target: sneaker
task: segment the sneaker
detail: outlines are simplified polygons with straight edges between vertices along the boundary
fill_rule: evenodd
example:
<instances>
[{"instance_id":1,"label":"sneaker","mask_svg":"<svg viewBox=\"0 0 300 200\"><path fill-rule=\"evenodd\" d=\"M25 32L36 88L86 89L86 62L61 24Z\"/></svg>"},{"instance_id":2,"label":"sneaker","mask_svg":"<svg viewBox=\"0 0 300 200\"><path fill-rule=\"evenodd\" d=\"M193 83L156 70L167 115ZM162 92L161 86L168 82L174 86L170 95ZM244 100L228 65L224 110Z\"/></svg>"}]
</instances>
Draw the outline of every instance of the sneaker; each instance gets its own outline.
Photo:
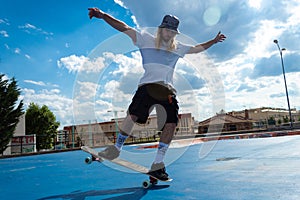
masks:
<instances>
[{"instance_id":1,"label":"sneaker","mask_svg":"<svg viewBox=\"0 0 300 200\"><path fill-rule=\"evenodd\" d=\"M98 153L99 156L109 160L112 160L118 157L119 157L120 153L120 152L114 145L110 145L112 146L109 146L104 150Z\"/></svg>"},{"instance_id":2,"label":"sneaker","mask_svg":"<svg viewBox=\"0 0 300 200\"><path fill-rule=\"evenodd\" d=\"M157 179L165 181L169 179L169 177L167 173L166 174L166 169L164 163L162 162L160 163L153 163L150 170L148 174L157 178Z\"/></svg>"}]
</instances>

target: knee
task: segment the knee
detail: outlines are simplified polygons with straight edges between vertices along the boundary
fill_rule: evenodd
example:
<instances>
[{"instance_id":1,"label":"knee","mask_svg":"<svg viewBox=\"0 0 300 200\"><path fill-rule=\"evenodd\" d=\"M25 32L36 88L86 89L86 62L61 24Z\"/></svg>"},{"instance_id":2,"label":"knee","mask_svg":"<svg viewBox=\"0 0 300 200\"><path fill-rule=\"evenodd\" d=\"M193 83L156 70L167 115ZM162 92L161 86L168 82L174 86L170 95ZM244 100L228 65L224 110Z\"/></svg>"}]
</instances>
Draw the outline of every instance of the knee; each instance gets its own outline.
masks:
<instances>
[{"instance_id":1,"label":"knee","mask_svg":"<svg viewBox=\"0 0 300 200\"><path fill-rule=\"evenodd\" d=\"M138 118L136 115L130 115L131 120L134 122L136 122Z\"/></svg>"},{"instance_id":2,"label":"knee","mask_svg":"<svg viewBox=\"0 0 300 200\"><path fill-rule=\"evenodd\" d=\"M174 134L176 127L177 126L176 123L166 123L164 126L163 131L162 129L163 134Z\"/></svg>"}]
</instances>

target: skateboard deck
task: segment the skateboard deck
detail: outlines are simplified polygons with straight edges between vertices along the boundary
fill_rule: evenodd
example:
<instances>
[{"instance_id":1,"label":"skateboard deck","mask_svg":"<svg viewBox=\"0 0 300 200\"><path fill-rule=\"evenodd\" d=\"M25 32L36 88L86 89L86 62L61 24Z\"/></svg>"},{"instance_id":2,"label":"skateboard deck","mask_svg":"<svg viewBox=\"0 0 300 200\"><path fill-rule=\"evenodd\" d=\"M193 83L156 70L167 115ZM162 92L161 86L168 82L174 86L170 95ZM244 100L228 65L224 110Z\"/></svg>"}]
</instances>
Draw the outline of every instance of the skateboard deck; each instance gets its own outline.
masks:
<instances>
[{"instance_id":1,"label":"skateboard deck","mask_svg":"<svg viewBox=\"0 0 300 200\"><path fill-rule=\"evenodd\" d=\"M149 174L149 170L145 167L141 165L119 158L116 158L112 160L109 160L99 156L97 151L87 146L82 146L81 148L84 152L88 153L93 157L88 157L84 160L87 164L91 164L93 160L94 161L102 162L105 160L111 162L129 169L149 176L149 181L144 181L143 183L143 187L147 188L151 185L153 185L157 184L157 181L161 181L168 182L172 181L174 179L162 180L161 180Z\"/></svg>"}]
</instances>

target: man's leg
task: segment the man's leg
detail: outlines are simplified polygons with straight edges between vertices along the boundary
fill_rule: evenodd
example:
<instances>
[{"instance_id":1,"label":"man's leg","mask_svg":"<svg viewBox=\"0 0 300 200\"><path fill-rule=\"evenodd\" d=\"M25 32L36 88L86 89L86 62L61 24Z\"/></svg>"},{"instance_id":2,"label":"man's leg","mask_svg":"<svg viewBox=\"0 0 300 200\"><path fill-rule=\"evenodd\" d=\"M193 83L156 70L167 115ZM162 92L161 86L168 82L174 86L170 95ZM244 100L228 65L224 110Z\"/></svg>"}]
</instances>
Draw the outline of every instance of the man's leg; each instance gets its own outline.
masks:
<instances>
[{"instance_id":1,"label":"man's leg","mask_svg":"<svg viewBox=\"0 0 300 200\"><path fill-rule=\"evenodd\" d=\"M128 136L129 136L134 125L134 123L137 119L137 117L133 115L127 115L122 124L122 128L120 128L120 132L117 137L115 145L108 146L106 149L98 153L98 155L107 159L111 160L117 158L120 154L120 152Z\"/></svg>"},{"instance_id":2,"label":"man's leg","mask_svg":"<svg viewBox=\"0 0 300 200\"><path fill-rule=\"evenodd\" d=\"M166 144L170 144L173 138L177 124L176 126L176 123L166 123L164 127L160 138L160 142L162 142Z\"/></svg>"},{"instance_id":3,"label":"man's leg","mask_svg":"<svg viewBox=\"0 0 300 200\"><path fill-rule=\"evenodd\" d=\"M163 129L159 142L156 156L154 162L155 163L160 163L164 161L165 155L168 149L174 135L175 130L176 126L176 124L174 123L166 123Z\"/></svg>"},{"instance_id":4,"label":"man's leg","mask_svg":"<svg viewBox=\"0 0 300 200\"><path fill-rule=\"evenodd\" d=\"M166 180L168 179L168 175L165 168L164 161L165 155L169 147L170 142L171 143L174 133L175 133L176 123L166 123L163 129L159 143L156 156L154 161L152 165L150 170L153 175L160 178L158 179Z\"/></svg>"},{"instance_id":5,"label":"man's leg","mask_svg":"<svg viewBox=\"0 0 300 200\"><path fill-rule=\"evenodd\" d=\"M120 131L117 137L115 145L118 149L120 152L128 136L130 135L135 122L137 119L138 118L134 115L127 115L127 116L124 120L120 129Z\"/></svg>"},{"instance_id":6,"label":"man's leg","mask_svg":"<svg viewBox=\"0 0 300 200\"><path fill-rule=\"evenodd\" d=\"M158 147L158 149L156 157L154 161L154 163L158 163L163 162L166 152L168 149L169 145L171 142L175 132L176 124L174 123L166 123L163 129L160 139Z\"/></svg>"}]
</instances>

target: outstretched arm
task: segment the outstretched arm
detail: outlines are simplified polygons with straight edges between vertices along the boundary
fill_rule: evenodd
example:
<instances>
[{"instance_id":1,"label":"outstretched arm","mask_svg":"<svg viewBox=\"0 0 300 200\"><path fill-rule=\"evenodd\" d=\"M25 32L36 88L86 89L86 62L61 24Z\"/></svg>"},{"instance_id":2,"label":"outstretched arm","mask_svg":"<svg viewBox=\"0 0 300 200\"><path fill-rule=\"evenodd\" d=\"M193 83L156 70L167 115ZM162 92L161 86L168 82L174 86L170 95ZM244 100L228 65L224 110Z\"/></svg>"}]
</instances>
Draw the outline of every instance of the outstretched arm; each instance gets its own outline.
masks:
<instances>
[{"instance_id":1,"label":"outstretched arm","mask_svg":"<svg viewBox=\"0 0 300 200\"><path fill-rule=\"evenodd\" d=\"M135 44L136 40L136 30L129 26L125 23L104 12L100 10L97 8L88 8L89 12L89 18L91 19L94 17L101 19L102 19L112 27L119 31L124 33L128 35L132 40Z\"/></svg>"},{"instance_id":2,"label":"outstretched arm","mask_svg":"<svg viewBox=\"0 0 300 200\"><path fill-rule=\"evenodd\" d=\"M219 32L214 39L208 41L204 43L198 44L194 46L190 49L188 53L190 54L194 53L198 53L203 51L209 48L214 44L219 42L223 42L226 38L226 36L220 32Z\"/></svg>"}]
</instances>

